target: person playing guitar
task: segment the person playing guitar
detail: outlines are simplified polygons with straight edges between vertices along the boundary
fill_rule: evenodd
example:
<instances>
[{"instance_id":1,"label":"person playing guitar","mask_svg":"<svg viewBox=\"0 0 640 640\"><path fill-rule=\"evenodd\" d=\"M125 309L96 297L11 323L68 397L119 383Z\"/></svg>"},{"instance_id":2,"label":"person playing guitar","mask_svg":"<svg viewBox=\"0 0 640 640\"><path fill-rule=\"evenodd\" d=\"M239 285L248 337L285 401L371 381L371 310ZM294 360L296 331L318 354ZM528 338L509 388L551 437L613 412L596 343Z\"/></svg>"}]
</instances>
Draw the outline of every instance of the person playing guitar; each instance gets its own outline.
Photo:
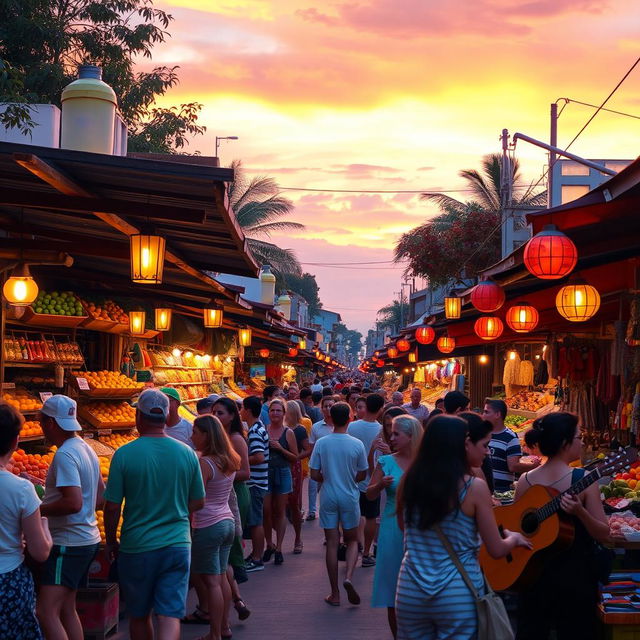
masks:
<instances>
[{"instance_id":1,"label":"person playing guitar","mask_svg":"<svg viewBox=\"0 0 640 640\"><path fill-rule=\"evenodd\" d=\"M609 538L609 528L600 497L597 483L593 483L579 495L564 494L559 505L575 529L573 542L569 547L546 558L538 576L520 592L519 602L517 640L546 640L549 636L551 629L555 627L558 640L589 640L595 637L597 627L596 606L598 595L598 584L595 541L604 542ZM554 412L536 420L526 440L538 445L542 455L549 457L545 464L522 475L516 485L515 503L534 485L542 485L561 493L583 478L585 470L570 467L568 463L580 457L582 442L577 415L566 412Z\"/></svg>"}]
</instances>

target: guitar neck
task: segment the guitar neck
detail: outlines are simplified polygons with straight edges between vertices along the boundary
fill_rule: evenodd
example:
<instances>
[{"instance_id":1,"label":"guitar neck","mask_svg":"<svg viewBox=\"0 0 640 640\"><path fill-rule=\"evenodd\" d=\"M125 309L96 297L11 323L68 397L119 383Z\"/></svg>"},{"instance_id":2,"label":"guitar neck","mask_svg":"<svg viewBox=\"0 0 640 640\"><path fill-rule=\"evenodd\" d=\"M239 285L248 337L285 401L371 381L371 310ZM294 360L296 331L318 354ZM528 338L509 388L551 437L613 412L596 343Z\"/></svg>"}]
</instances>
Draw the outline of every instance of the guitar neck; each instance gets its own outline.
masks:
<instances>
[{"instance_id":1,"label":"guitar neck","mask_svg":"<svg viewBox=\"0 0 640 640\"><path fill-rule=\"evenodd\" d=\"M585 476L566 490L555 497L537 511L538 522L541 522L558 512L560 508L561 500L562 496L567 495L577 495L581 493L601 477L600 469L596 469Z\"/></svg>"}]
</instances>

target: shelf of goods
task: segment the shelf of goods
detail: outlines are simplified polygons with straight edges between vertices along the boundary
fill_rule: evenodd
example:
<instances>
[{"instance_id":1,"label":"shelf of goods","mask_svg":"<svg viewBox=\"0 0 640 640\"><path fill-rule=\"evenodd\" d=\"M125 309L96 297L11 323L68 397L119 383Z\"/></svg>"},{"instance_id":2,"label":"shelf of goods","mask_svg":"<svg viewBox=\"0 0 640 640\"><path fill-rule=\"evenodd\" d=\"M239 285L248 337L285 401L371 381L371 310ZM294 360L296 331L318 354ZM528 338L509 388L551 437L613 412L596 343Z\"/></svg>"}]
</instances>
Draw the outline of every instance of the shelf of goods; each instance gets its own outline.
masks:
<instances>
[{"instance_id":1,"label":"shelf of goods","mask_svg":"<svg viewBox=\"0 0 640 640\"><path fill-rule=\"evenodd\" d=\"M532 391L521 391L505 399L508 409L508 415L516 414L524 417L528 419L535 419L549 412L554 410L554 397L553 393Z\"/></svg>"},{"instance_id":2,"label":"shelf of goods","mask_svg":"<svg viewBox=\"0 0 640 640\"><path fill-rule=\"evenodd\" d=\"M83 419L97 429L131 429L135 427L135 410L133 406L123 401L96 401L82 404L79 409L79 417Z\"/></svg>"},{"instance_id":3,"label":"shelf of goods","mask_svg":"<svg viewBox=\"0 0 640 640\"><path fill-rule=\"evenodd\" d=\"M24 442L42 440L44 439L44 434L41 428L39 421L35 420L25 420L19 435L20 442Z\"/></svg>"},{"instance_id":4,"label":"shelf of goods","mask_svg":"<svg viewBox=\"0 0 640 640\"><path fill-rule=\"evenodd\" d=\"M71 371L70 377L81 395L90 398L129 398L143 389L144 384L135 381L118 371L108 371L104 370L95 372L83 371ZM86 380L89 389L82 388L82 379Z\"/></svg>"},{"instance_id":5,"label":"shelf of goods","mask_svg":"<svg viewBox=\"0 0 640 640\"><path fill-rule=\"evenodd\" d=\"M21 320L24 324L54 328L71 328L78 327L88 318L80 300L71 292L47 292L40 290L36 299L31 306L26 308Z\"/></svg>"},{"instance_id":6,"label":"shelf of goods","mask_svg":"<svg viewBox=\"0 0 640 640\"><path fill-rule=\"evenodd\" d=\"M79 345L64 336L36 332L13 330L6 335L3 343L5 366L10 367L40 368L57 365L68 366L83 366L84 360Z\"/></svg>"},{"instance_id":7,"label":"shelf of goods","mask_svg":"<svg viewBox=\"0 0 640 640\"><path fill-rule=\"evenodd\" d=\"M129 329L129 316L121 307L111 300L104 300L98 303L81 298L80 302L87 316L80 326L85 329L89 329L111 333L120 334L127 332Z\"/></svg>"},{"instance_id":8,"label":"shelf of goods","mask_svg":"<svg viewBox=\"0 0 640 640\"><path fill-rule=\"evenodd\" d=\"M206 370L213 371L219 369L221 373L222 368L216 366L215 359L210 356L201 356L190 351L180 352L180 355L174 354L172 350L155 349L148 351L152 368L195 370Z\"/></svg>"},{"instance_id":9,"label":"shelf of goods","mask_svg":"<svg viewBox=\"0 0 640 640\"><path fill-rule=\"evenodd\" d=\"M23 388L17 387L14 389L4 389L2 393L2 397L5 402L17 409L23 414L33 414L38 412L42 407L42 402L31 392Z\"/></svg>"}]
</instances>

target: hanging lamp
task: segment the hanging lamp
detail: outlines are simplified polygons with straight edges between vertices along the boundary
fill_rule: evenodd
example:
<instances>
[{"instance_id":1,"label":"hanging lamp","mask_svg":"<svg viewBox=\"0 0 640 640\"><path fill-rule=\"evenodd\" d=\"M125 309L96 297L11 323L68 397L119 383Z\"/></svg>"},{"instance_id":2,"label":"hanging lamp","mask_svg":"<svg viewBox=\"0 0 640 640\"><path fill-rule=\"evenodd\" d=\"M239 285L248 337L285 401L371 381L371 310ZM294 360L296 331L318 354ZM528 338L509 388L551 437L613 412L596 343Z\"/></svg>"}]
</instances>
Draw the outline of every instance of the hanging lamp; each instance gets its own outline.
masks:
<instances>
[{"instance_id":1,"label":"hanging lamp","mask_svg":"<svg viewBox=\"0 0 640 640\"><path fill-rule=\"evenodd\" d=\"M542 231L529 240L524 250L524 263L528 271L533 275L541 279L561 279L573 271L577 262L578 254L576 246L571 239L553 225L546 225Z\"/></svg>"},{"instance_id":2,"label":"hanging lamp","mask_svg":"<svg viewBox=\"0 0 640 640\"><path fill-rule=\"evenodd\" d=\"M247 327L242 327L238 329L238 337L240 346L245 347L251 346L252 338L252 329Z\"/></svg>"},{"instance_id":3,"label":"hanging lamp","mask_svg":"<svg viewBox=\"0 0 640 640\"><path fill-rule=\"evenodd\" d=\"M411 347L410 342L406 339L402 338L397 341L396 340L396 345L395 345L398 350L402 352L408 351Z\"/></svg>"},{"instance_id":4,"label":"hanging lamp","mask_svg":"<svg viewBox=\"0 0 640 640\"><path fill-rule=\"evenodd\" d=\"M583 322L588 320L594 316L599 309L601 300L599 293L596 288L582 281L576 280L558 290L556 298L556 308L563 317L572 322Z\"/></svg>"},{"instance_id":5,"label":"hanging lamp","mask_svg":"<svg viewBox=\"0 0 640 640\"><path fill-rule=\"evenodd\" d=\"M172 309L168 308L155 308L155 331L166 331L170 330L172 318Z\"/></svg>"},{"instance_id":6,"label":"hanging lamp","mask_svg":"<svg viewBox=\"0 0 640 640\"><path fill-rule=\"evenodd\" d=\"M143 311L129 311L129 328L131 336L140 336L145 334L146 330L146 313Z\"/></svg>"},{"instance_id":7,"label":"hanging lamp","mask_svg":"<svg viewBox=\"0 0 640 640\"><path fill-rule=\"evenodd\" d=\"M474 287L471 293L471 303L477 310L486 313L492 313L499 309L505 303L505 294L502 288L494 282L489 280L484 280Z\"/></svg>"},{"instance_id":8,"label":"hanging lamp","mask_svg":"<svg viewBox=\"0 0 640 640\"><path fill-rule=\"evenodd\" d=\"M264 358L268 358L270 354L270 350L265 348L261 349L260 348L259 353L260 357Z\"/></svg>"},{"instance_id":9,"label":"hanging lamp","mask_svg":"<svg viewBox=\"0 0 640 640\"><path fill-rule=\"evenodd\" d=\"M432 327L428 326L423 326L416 329L415 336L416 341L421 344L430 344L435 338L435 333Z\"/></svg>"},{"instance_id":10,"label":"hanging lamp","mask_svg":"<svg viewBox=\"0 0 640 640\"><path fill-rule=\"evenodd\" d=\"M396 358L398 355L398 349L393 346L390 346L387 350L387 356L390 358Z\"/></svg>"},{"instance_id":11,"label":"hanging lamp","mask_svg":"<svg viewBox=\"0 0 640 640\"><path fill-rule=\"evenodd\" d=\"M157 235L135 234L130 236L131 280L136 283L143 284L162 284L166 244L165 238Z\"/></svg>"},{"instance_id":12,"label":"hanging lamp","mask_svg":"<svg viewBox=\"0 0 640 640\"><path fill-rule=\"evenodd\" d=\"M288 353L289 357L293 357L292 358L297 356L299 351L297 347L291 347L288 349Z\"/></svg>"},{"instance_id":13,"label":"hanging lamp","mask_svg":"<svg viewBox=\"0 0 640 640\"><path fill-rule=\"evenodd\" d=\"M459 319L461 315L461 298L456 296L448 295L444 299L444 305L445 317L448 319Z\"/></svg>"},{"instance_id":14,"label":"hanging lamp","mask_svg":"<svg viewBox=\"0 0 640 640\"><path fill-rule=\"evenodd\" d=\"M27 263L19 263L13 270L11 275L6 281L3 287L3 294L8 303L13 306L20 307L27 306L37 299L39 291L38 286L31 275Z\"/></svg>"},{"instance_id":15,"label":"hanging lamp","mask_svg":"<svg viewBox=\"0 0 640 640\"><path fill-rule=\"evenodd\" d=\"M439 351L443 353L451 353L455 348L455 343L456 345L455 339L448 336L443 336L438 339L436 345Z\"/></svg>"},{"instance_id":16,"label":"hanging lamp","mask_svg":"<svg viewBox=\"0 0 640 640\"><path fill-rule=\"evenodd\" d=\"M525 302L520 302L507 309L505 318L508 326L514 331L520 333L524 333L534 330L539 321L539 314L536 308Z\"/></svg>"},{"instance_id":17,"label":"hanging lamp","mask_svg":"<svg viewBox=\"0 0 640 640\"><path fill-rule=\"evenodd\" d=\"M408 362L412 363L416 363L417 361L417 355L416 351L413 351L408 354Z\"/></svg>"},{"instance_id":18,"label":"hanging lamp","mask_svg":"<svg viewBox=\"0 0 640 640\"><path fill-rule=\"evenodd\" d=\"M498 338L503 333L504 327L502 320L495 316L484 316L479 318L478 318L474 324L474 331L482 340L493 340Z\"/></svg>"}]
</instances>

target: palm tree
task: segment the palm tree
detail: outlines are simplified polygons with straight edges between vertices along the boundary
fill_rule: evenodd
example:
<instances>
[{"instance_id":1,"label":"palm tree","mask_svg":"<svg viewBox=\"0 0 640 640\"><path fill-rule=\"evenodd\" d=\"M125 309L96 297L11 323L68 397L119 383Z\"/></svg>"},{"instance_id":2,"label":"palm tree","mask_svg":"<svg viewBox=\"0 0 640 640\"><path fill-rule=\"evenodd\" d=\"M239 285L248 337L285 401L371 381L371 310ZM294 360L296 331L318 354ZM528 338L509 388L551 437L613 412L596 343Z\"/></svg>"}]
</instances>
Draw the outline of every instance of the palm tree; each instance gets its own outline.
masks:
<instances>
[{"instance_id":1,"label":"palm tree","mask_svg":"<svg viewBox=\"0 0 640 640\"><path fill-rule=\"evenodd\" d=\"M469 201L463 202L444 194L438 193L421 193L421 199L435 202L445 213L468 212L470 208L480 209L487 212L501 212L501 188L502 156L498 153L485 155L482 161L482 170L468 169L460 171L459 175L467 181L470 193ZM520 166L518 160L514 158L511 163L513 191L511 206L516 207L543 206L546 202L547 194L545 190L534 194L535 185L523 186L521 182Z\"/></svg>"},{"instance_id":2,"label":"palm tree","mask_svg":"<svg viewBox=\"0 0 640 640\"><path fill-rule=\"evenodd\" d=\"M377 313L380 316L377 321L377 325L379 329L388 328L394 333L399 332L408 319L409 306L407 303L394 300L392 304L387 305L379 309Z\"/></svg>"},{"instance_id":3,"label":"palm tree","mask_svg":"<svg viewBox=\"0 0 640 640\"><path fill-rule=\"evenodd\" d=\"M294 252L290 249L283 248L259 238L270 238L272 232L305 230L304 224L280 219L294 210L293 203L281 195L276 181L271 177L260 176L249 179L244 171L240 160L233 160L231 167L235 173L235 181L227 185L227 193L231 207L241 228L247 237L249 247L258 264L270 264L277 276L291 274L299 277L302 273L301 266Z\"/></svg>"}]
</instances>

